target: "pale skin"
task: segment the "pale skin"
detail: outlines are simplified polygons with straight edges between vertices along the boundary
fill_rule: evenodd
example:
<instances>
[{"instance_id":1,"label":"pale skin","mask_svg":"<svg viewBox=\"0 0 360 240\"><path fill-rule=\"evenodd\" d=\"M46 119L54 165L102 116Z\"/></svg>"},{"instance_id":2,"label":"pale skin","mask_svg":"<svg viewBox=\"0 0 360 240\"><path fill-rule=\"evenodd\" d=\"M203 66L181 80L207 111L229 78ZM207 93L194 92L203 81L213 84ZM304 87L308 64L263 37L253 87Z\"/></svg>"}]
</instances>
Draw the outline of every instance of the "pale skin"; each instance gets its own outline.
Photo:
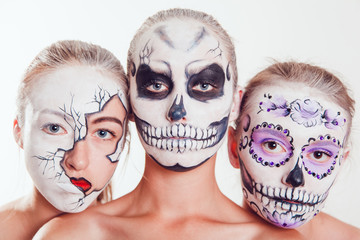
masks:
<instances>
[{"instance_id":1,"label":"pale skin","mask_svg":"<svg viewBox=\"0 0 360 240\"><path fill-rule=\"evenodd\" d=\"M275 124L280 124L283 129L289 129L293 138L294 156L296 158L298 149L309 136L330 134L339 138L343 139L346 133L347 129L345 124L329 128L320 123L318 125L310 127L304 127L295 122L289 117L277 116L269 112L259 111L258 103L263 100L264 91L273 93L273 98L279 95L283 96L287 99L312 99L321 103L324 109L334 109L344 114L344 110L337 105L332 103L330 99L325 96L319 91L300 85L295 89L302 89L302 91L292 92L293 84L282 82L281 88L265 86L260 87L252 94L255 96L261 96L249 98L250 106L247 111L243 113L251 119L249 126L250 131L255 126L264 122ZM333 183L339 170L344 163L349 153L349 149L345 146L344 147L341 165L336 165L331 175L324 179L319 180L310 175L304 175L304 182L299 186L289 181L285 181L293 167L291 164L295 163L293 157L283 166L275 167L272 169L268 166L264 166L247 155L249 151L245 148L244 140L241 144L241 140L247 135L242 120L238 127L243 130L236 130L230 126L228 134L228 146L230 161L233 167L240 169L240 158L255 182L261 182L265 186L284 186L288 188L293 188L295 193L300 188L302 192L306 191L313 192L317 191L322 192L321 188L328 189ZM304 220L304 224L294 228L307 239L359 239L360 235L360 230L333 217L320 211L315 217L309 216ZM280 154L286 149L276 148L266 149L273 154ZM243 205L248 211L253 212L245 198ZM261 206L261 202L258 203L259 209L266 208L273 205L267 205ZM265 178L271 174L272 178ZM263 173L260 171L268 171L268 173ZM267 139L271 139L271 136L267 136ZM265 143L264 147L266 148L268 143ZM239 148L240 144L242 147L240 152ZM326 149L326 145L323 145L323 149ZM286 165L291 166L287 170ZM347 113L344 117L348 118ZM256 127L255 132L259 131ZM314 157L313 161L318 160ZM308 156L313 157L310 153ZM326 159L323 155L322 159ZM260 215L256 216L260 219ZM327 164L325 162L320 164Z\"/></svg>"},{"instance_id":2,"label":"pale skin","mask_svg":"<svg viewBox=\"0 0 360 240\"><path fill-rule=\"evenodd\" d=\"M126 117L126 111L117 95L113 96L101 110L88 111L87 120L87 133L82 141L76 142L70 151L65 151L65 157L61 161L65 174L72 179L87 179L91 187L84 184L73 185L70 181L59 184L58 178L51 179L34 171L31 175L41 182L50 179L48 183L41 186L46 195L42 194L35 184L31 193L0 208L0 221L1 239L31 239L41 226L53 218L67 212L56 207L64 205L67 209L77 211L79 207L92 207L99 203L95 199L110 179L116 167L117 161L112 162L106 157L117 149L117 144L123 135L123 124ZM32 111L26 111L24 125L20 127L17 119L14 120L14 137L19 146L24 152L26 164L32 164L40 167L40 173L50 171L51 161L45 169L43 164L39 164L37 156L44 152L41 147L45 147L45 151L51 151L52 147L56 149L68 143L72 144L75 138L71 134L70 120L64 123L64 115L57 112L69 98L69 93L73 93L74 104L85 105L79 100L82 96L85 102L91 102L95 90L102 86L115 83L115 79L103 75L90 67L77 66L75 67L67 66L34 80L33 88L37 89L35 96L30 95L28 107ZM73 87L74 77L79 85L87 83L88 89L82 88L81 94ZM50 191L55 197L55 201L47 199ZM49 93L54 94L55 90L59 96L50 97ZM94 198L86 198L92 194ZM101 178L95 177L101 173ZM28 167L29 172L33 170Z\"/></svg>"},{"instance_id":3,"label":"pale skin","mask_svg":"<svg viewBox=\"0 0 360 240\"><path fill-rule=\"evenodd\" d=\"M179 148L179 152L160 150L143 143L144 148L149 150L154 158L147 153L145 157L145 169L143 177L137 187L130 193L109 203L88 210L75 216L67 215L52 220L41 229L36 236L39 239L60 239L65 236L71 238L98 239L249 239L278 239L282 237L290 239L297 239L301 235L291 230L281 231L275 227L268 225L234 203L222 194L216 182L214 171L215 171L216 150L208 149L193 152ZM214 99L204 99L210 96L199 92L199 85L188 88L187 92L183 88L187 86L186 75L197 74L215 62L224 73L228 63L225 53L208 51L216 48L222 44L213 32L207 28L206 34L199 34L199 29L204 29L204 25L192 20L174 20L167 22L163 22L144 33L139 42L138 51L148 52L140 60L136 59L134 65L137 70L140 64L166 63L160 67L155 64L151 70L156 73L161 81L142 89L142 94L148 97L155 92L162 100L141 98L137 88L135 88L135 72L130 81L130 95L134 112L143 120L153 124L162 121L162 125L154 127L161 127L177 123L185 124L190 123L194 126L201 126L204 118L207 122L215 111L204 111L205 106L224 108L230 121L234 121L238 113L241 91L233 89L231 78L225 80L225 86L210 86L216 93ZM170 107L175 105L186 109L177 115L168 113ZM201 95L201 101L196 101L187 95L192 89L196 89L196 94ZM154 123L146 114L156 113L159 120ZM185 68L194 62L201 63L186 73ZM147 102L150 106L141 113L141 101ZM188 162L188 158L182 158L183 155L194 157L193 153L197 154L193 161ZM180 165L181 172L169 168L175 164ZM188 106L192 100L191 106L199 105L199 111ZM214 104L217 100L226 100L222 103ZM158 26L163 26L160 35ZM207 92L209 86L202 86ZM190 115L191 110L195 111L195 115ZM194 43L188 42L193 39L197 39ZM147 111L152 105L154 110ZM174 155L175 162L169 157ZM206 123L204 128L212 123ZM170 140L178 139L173 136ZM197 51L197 55L190 55ZM135 120L134 114L131 120Z\"/></svg>"}]
</instances>

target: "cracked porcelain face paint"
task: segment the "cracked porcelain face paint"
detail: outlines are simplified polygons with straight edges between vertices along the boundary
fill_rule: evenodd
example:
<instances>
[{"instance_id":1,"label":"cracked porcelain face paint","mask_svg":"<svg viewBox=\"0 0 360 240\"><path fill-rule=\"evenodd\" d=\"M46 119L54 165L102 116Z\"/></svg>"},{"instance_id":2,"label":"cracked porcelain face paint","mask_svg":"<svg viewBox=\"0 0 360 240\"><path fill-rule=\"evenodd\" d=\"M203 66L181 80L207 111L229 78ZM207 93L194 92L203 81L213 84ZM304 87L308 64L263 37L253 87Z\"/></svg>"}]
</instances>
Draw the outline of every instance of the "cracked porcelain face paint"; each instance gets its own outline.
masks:
<instances>
[{"instance_id":1,"label":"cracked porcelain face paint","mask_svg":"<svg viewBox=\"0 0 360 240\"><path fill-rule=\"evenodd\" d=\"M38 190L54 207L63 212L78 212L83 210L91 204L105 187L113 174L120 156L124 140L124 124L127 114L125 93L123 93L121 87L112 76L101 73L94 68L82 66L67 66L37 78L31 88L25 114L24 135L24 151L27 168Z\"/></svg>"},{"instance_id":2,"label":"cracked porcelain face paint","mask_svg":"<svg viewBox=\"0 0 360 240\"><path fill-rule=\"evenodd\" d=\"M143 34L137 43L132 66L132 76L130 80L130 96L138 132L142 143L147 153L159 164L168 169L176 171L186 171L198 166L214 155L222 143L227 126L233 95L233 80L230 72L228 59L221 42L211 30L194 20L185 20L174 19L155 25Z\"/></svg>"},{"instance_id":3,"label":"cracked porcelain face paint","mask_svg":"<svg viewBox=\"0 0 360 240\"><path fill-rule=\"evenodd\" d=\"M284 82L281 87L275 86L259 86L249 99L250 108L244 114L240 124L239 157L244 197L247 203L258 215L275 225L286 228L295 228L307 222L319 213L323 206L332 185L341 167L341 161L343 157L343 145L347 130L345 111L339 106L331 101L331 98L314 89L309 88L302 85L294 90L293 85Z\"/></svg>"}]
</instances>

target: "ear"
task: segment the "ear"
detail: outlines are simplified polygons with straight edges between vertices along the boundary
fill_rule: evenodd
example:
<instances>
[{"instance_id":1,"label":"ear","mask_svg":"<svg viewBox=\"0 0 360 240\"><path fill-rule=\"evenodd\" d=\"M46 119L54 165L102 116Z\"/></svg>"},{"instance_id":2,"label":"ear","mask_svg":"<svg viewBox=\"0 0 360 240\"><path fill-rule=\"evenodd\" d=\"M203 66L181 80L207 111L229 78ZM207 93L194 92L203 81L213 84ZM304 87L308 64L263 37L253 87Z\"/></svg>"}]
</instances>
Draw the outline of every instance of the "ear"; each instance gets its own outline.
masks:
<instances>
[{"instance_id":1,"label":"ear","mask_svg":"<svg viewBox=\"0 0 360 240\"><path fill-rule=\"evenodd\" d=\"M240 168L239 163L237 148L236 133L235 129L234 128L230 126L228 129L228 152L229 158L231 165L235 168Z\"/></svg>"},{"instance_id":2,"label":"ear","mask_svg":"<svg viewBox=\"0 0 360 240\"><path fill-rule=\"evenodd\" d=\"M349 156L350 152L350 147L345 147L343 156L342 163L343 164Z\"/></svg>"},{"instance_id":3,"label":"ear","mask_svg":"<svg viewBox=\"0 0 360 240\"><path fill-rule=\"evenodd\" d=\"M238 86L237 85L236 90L233 96L233 101L231 111L230 113L229 122L235 121L237 118L240 112L240 104L243 94L242 87Z\"/></svg>"},{"instance_id":4,"label":"ear","mask_svg":"<svg viewBox=\"0 0 360 240\"><path fill-rule=\"evenodd\" d=\"M23 149L23 145L22 132L17 119L15 119L13 123L13 133L15 140L19 146L19 147Z\"/></svg>"}]
</instances>

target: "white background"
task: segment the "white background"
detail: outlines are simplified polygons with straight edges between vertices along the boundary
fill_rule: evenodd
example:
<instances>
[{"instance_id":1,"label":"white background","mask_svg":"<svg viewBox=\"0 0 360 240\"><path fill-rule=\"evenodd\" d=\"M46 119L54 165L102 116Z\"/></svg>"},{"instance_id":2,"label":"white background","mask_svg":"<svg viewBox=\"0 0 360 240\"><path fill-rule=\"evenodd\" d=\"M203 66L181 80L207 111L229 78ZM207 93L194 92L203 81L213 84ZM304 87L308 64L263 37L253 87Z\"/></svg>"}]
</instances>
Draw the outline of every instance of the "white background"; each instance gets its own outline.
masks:
<instances>
[{"instance_id":1,"label":"white background","mask_svg":"<svg viewBox=\"0 0 360 240\"><path fill-rule=\"evenodd\" d=\"M32 183L26 172L21 153L12 137L12 122L15 115L15 99L17 86L23 73L35 55L45 47L58 40L75 39L95 43L112 51L121 61L125 67L128 46L135 32L145 19L159 10L175 7L181 7L204 11L214 16L233 38L236 48L239 73L239 83L242 85L271 62L271 59L284 60L296 60L316 64L326 68L338 75L352 91L357 104L352 135L353 151L330 194L324 211L344 221L360 227L360 164L358 158L360 150L359 111L360 98L359 87L360 47L360 1L356 0L290 0L232 1L228 0L180 1L163 1L159 0L141 1L117 1L113 0L91 1L78 1L72 0L50 1L46 0L22 1L17 0L9 1L0 0L0 76L1 84L0 105L1 109L0 126L0 205L24 195L31 189ZM132 138L130 154L125 167L120 167L114 176L116 196L122 195L135 187L142 174L144 154L135 129L132 125ZM216 174L221 190L237 203L241 202L241 192L239 171L232 168L228 161L225 143L218 155Z\"/></svg>"}]
</instances>

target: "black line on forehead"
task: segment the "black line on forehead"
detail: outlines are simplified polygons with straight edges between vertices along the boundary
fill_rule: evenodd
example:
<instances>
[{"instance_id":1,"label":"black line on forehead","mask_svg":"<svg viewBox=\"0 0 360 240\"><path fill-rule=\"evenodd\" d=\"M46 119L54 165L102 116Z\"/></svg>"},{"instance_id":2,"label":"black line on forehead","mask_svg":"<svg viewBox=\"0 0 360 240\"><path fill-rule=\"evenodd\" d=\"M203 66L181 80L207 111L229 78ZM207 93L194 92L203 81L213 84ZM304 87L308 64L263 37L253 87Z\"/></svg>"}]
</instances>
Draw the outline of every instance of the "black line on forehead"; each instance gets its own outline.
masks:
<instances>
[{"instance_id":1,"label":"black line on forehead","mask_svg":"<svg viewBox=\"0 0 360 240\"><path fill-rule=\"evenodd\" d=\"M197 33L197 34L192 42L191 46L186 50L189 51L193 49L195 47L199 45L201 41L207 34L207 33L204 27L202 27L201 31Z\"/></svg>"},{"instance_id":2,"label":"black line on forehead","mask_svg":"<svg viewBox=\"0 0 360 240\"><path fill-rule=\"evenodd\" d=\"M162 41L166 43L169 47L174 48L175 48L173 44L173 43L169 37L166 33L165 31L165 27L163 26L161 26L157 28L154 32L159 36Z\"/></svg>"}]
</instances>

